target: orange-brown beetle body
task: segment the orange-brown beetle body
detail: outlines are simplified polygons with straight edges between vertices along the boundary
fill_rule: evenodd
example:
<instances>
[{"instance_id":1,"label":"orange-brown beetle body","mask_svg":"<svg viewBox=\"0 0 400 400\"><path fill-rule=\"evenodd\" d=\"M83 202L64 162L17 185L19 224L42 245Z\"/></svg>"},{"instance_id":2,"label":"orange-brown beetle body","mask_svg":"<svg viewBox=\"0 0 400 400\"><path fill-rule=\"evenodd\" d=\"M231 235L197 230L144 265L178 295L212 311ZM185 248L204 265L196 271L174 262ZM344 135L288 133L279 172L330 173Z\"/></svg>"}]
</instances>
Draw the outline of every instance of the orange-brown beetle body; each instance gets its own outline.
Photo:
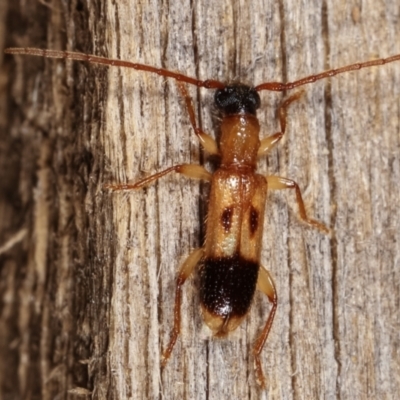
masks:
<instances>
[{"instance_id":1,"label":"orange-brown beetle body","mask_svg":"<svg viewBox=\"0 0 400 400\"><path fill-rule=\"evenodd\" d=\"M221 166L212 176L203 263L201 271L200 299L204 320L217 336L222 336L238 326L249 309L256 286L260 261L263 220L267 191L267 180L262 176L255 173L255 162L260 144L258 136L259 128L257 119L251 115L243 114L225 118L222 124L221 151Z\"/></svg>"}]
</instances>

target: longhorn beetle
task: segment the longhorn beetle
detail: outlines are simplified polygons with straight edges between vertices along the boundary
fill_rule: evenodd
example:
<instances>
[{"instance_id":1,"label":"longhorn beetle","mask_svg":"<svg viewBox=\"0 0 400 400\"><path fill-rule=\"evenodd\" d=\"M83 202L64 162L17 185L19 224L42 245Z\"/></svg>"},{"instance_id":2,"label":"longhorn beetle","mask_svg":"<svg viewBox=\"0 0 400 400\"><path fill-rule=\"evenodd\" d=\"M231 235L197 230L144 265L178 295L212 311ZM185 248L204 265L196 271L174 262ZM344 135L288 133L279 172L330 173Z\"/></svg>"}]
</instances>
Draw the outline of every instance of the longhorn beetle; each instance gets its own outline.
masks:
<instances>
[{"instance_id":1,"label":"longhorn beetle","mask_svg":"<svg viewBox=\"0 0 400 400\"><path fill-rule=\"evenodd\" d=\"M200 265L200 300L203 319L216 337L223 337L237 328L249 311L256 288L267 296L272 305L268 318L254 346L255 367L257 382L265 388L265 381L260 360L260 354L270 331L277 306L277 294L271 275L260 264L263 221L267 190L294 189L296 196L300 219L307 224L325 233L329 232L329 228L307 216L299 186L292 180L277 176L263 176L256 173L257 158L267 154L281 139L285 133L287 109L291 103L299 99L301 91L284 100L279 109L281 131L260 140L259 135L260 128L256 113L260 105L259 91L285 91L346 72L389 63L400 60L400 54L387 58L353 64L306 77L290 83L266 82L253 87L238 83L225 83L214 80L201 80L168 70L147 65L73 52L31 48L8 48L5 53L85 61L90 63L131 68L174 79L185 101L191 124L203 148L211 155L220 156L220 165L212 175L203 166L188 164L176 165L132 184L113 184L104 187L112 191L130 190L142 188L171 172L177 172L190 178L201 179L211 182L211 187L204 245L191 253L181 267L176 284L174 316L174 325L169 343L163 353L162 366L168 361L180 331L182 286L198 265ZM214 102L222 115L220 144L196 125L194 108L185 83L202 88L215 89Z\"/></svg>"}]
</instances>

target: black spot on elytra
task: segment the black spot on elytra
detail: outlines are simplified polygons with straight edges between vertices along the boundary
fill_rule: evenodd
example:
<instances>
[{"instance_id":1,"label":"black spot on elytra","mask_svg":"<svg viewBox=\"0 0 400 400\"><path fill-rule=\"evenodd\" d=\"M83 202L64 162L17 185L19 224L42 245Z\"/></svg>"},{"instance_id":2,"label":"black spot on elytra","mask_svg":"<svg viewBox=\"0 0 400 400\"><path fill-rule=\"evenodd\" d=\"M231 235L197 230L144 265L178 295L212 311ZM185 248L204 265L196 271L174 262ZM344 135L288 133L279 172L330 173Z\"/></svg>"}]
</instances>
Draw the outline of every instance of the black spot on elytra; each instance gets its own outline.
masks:
<instances>
[{"instance_id":1,"label":"black spot on elytra","mask_svg":"<svg viewBox=\"0 0 400 400\"><path fill-rule=\"evenodd\" d=\"M258 211L253 207L251 207L250 212L250 222L249 220L250 230L251 234L254 235L254 234L257 230L258 229L259 215Z\"/></svg>"},{"instance_id":2,"label":"black spot on elytra","mask_svg":"<svg viewBox=\"0 0 400 400\"><path fill-rule=\"evenodd\" d=\"M258 275L259 265L252 261L247 260L238 254L234 256L214 259L205 259L200 271L200 301L207 310L215 315L223 317L243 316L248 312L255 292Z\"/></svg>"},{"instance_id":3,"label":"black spot on elytra","mask_svg":"<svg viewBox=\"0 0 400 400\"><path fill-rule=\"evenodd\" d=\"M226 207L222 213L221 218L221 222L224 228L225 232L229 232L232 223L233 209L232 207Z\"/></svg>"}]
</instances>

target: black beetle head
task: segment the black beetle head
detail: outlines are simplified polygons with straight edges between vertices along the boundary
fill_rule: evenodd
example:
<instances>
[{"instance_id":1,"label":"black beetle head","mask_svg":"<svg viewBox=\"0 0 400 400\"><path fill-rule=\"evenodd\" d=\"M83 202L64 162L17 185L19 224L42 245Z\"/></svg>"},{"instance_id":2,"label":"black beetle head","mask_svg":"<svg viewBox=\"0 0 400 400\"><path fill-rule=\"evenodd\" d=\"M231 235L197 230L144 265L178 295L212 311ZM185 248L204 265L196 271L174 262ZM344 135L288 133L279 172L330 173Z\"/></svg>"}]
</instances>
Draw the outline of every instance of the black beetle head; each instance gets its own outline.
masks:
<instances>
[{"instance_id":1,"label":"black beetle head","mask_svg":"<svg viewBox=\"0 0 400 400\"><path fill-rule=\"evenodd\" d=\"M227 115L238 114L250 114L255 115L257 110L260 106L260 98L258 92L254 88L241 84L232 84L234 85L229 85L222 89L218 89L215 93L214 100L217 108Z\"/></svg>"}]
</instances>

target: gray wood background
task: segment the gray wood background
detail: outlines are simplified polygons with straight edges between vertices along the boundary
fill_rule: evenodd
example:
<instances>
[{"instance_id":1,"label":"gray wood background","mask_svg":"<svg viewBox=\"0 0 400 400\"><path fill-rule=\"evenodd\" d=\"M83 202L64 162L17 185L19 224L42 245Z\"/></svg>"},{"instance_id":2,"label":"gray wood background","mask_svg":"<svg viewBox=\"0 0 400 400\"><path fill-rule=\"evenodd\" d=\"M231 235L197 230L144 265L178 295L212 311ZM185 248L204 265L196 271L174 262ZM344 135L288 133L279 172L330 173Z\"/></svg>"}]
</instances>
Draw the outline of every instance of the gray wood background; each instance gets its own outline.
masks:
<instances>
[{"instance_id":1,"label":"gray wood background","mask_svg":"<svg viewBox=\"0 0 400 400\"><path fill-rule=\"evenodd\" d=\"M0 399L395 399L400 391L400 210L400 63L353 73L307 86L305 96L290 109L286 139L259 166L263 173L284 175L299 182L309 213L333 228L331 239L299 223L293 193L273 192L268 199L262 261L275 279L280 303L272 331L261 357L269 388L262 393L255 385L251 347L270 309L266 299L257 294L247 321L227 340L212 340L199 315L195 281L188 282L184 290L182 335L164 372L160 370L160 348L167 343L172 325L175 277L181 263L190 250L201 245L208 186L176 176L166 177L148 189L128 194L109 194L102 190L103 183L132 181L180 162L205 162L174 83L155 76L129 70L103 68L77 63L0 55L1 68L0 83ZM259 0L215 1L69 1L55 0L31 2L17 0L0 3L0 46L29 46L76 50L166 67L205 79L240 80L254 84L272 80L289 81L330 68L400 53L400 6L398 0L332 1ZM191 88L198 120L204 130L215 134L219 122L212 113L212 92ZM277 131L276 110L284 95L264 92L259 116L264 136Z\"/></svg>"}]
</instances>

